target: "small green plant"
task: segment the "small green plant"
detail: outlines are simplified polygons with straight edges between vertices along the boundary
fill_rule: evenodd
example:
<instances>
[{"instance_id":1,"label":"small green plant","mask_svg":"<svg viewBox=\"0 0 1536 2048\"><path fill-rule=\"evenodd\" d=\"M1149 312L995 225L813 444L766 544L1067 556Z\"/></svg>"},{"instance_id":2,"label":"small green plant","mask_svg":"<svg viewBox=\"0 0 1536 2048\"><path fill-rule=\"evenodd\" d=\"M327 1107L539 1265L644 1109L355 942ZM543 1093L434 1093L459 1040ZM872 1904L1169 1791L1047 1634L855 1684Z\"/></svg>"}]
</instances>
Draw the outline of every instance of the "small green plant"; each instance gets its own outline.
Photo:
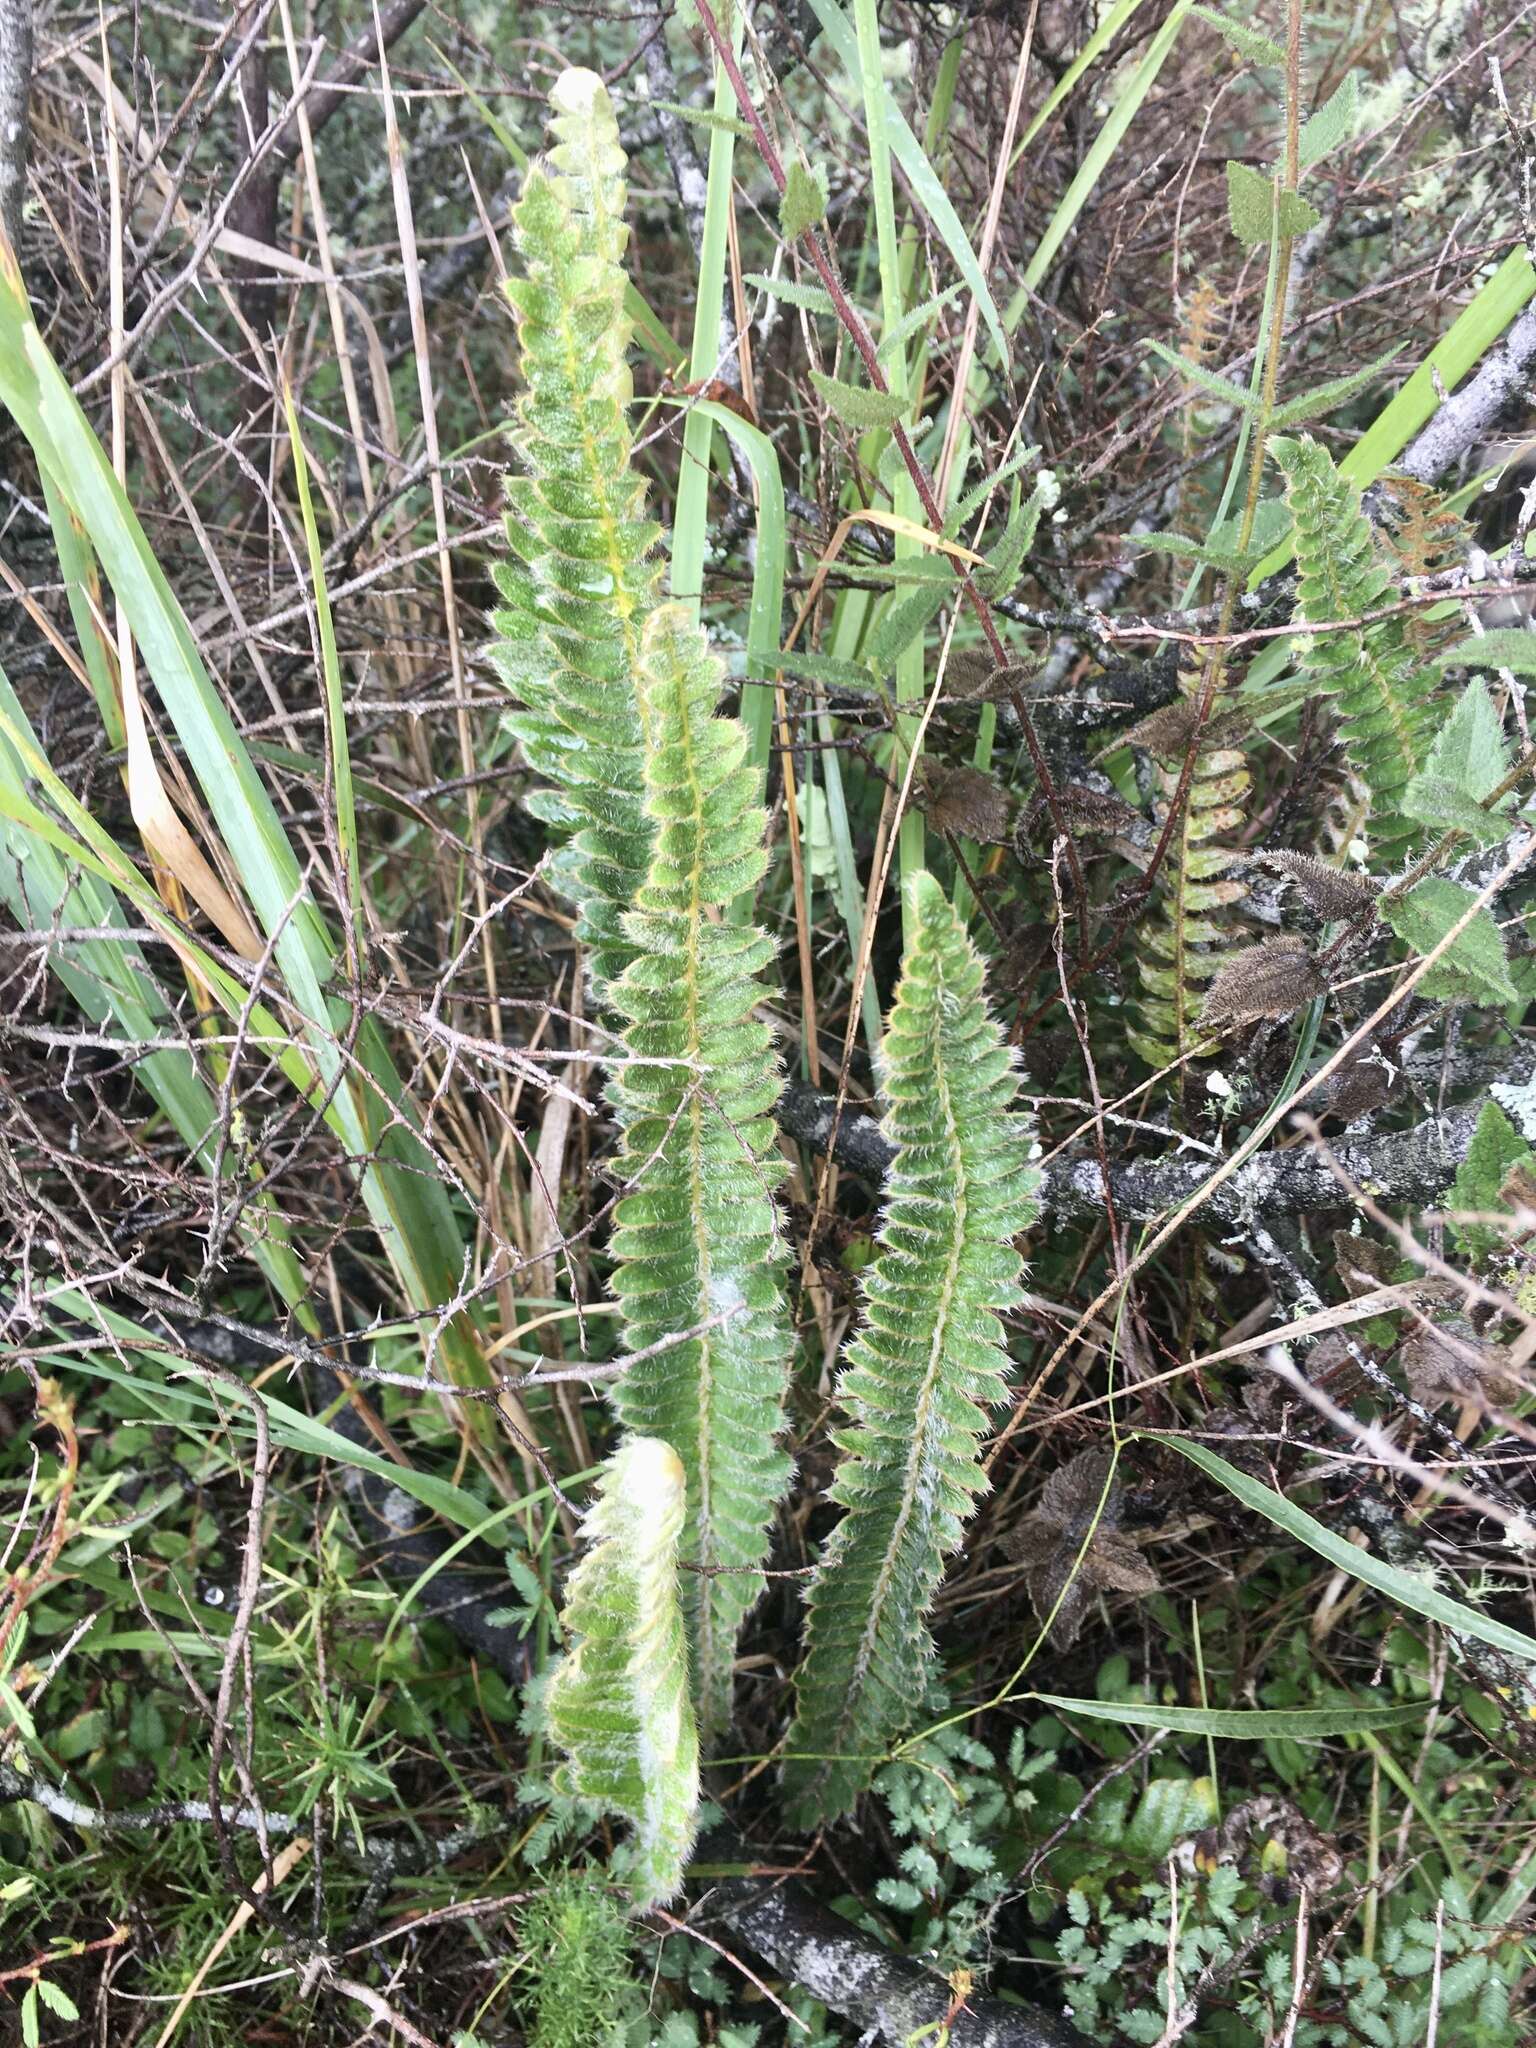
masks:
<instances>
[{"instance_id":1,"label":"small green plant","mask_svg":"<svg viewBox=\"0 0 1536 2048\"><path fill-rule=\"evenodd\" d=\"M627 2022L645 2002L632 1971L633 1928L625 1904L599 1872L569 1866L542 1873L539 1888L518 1914L517 1932L528 1985L517 1993L517 2003L529 2021L529 2048L625 2048L632 2035Z\"/></svg>"}]
</instances>

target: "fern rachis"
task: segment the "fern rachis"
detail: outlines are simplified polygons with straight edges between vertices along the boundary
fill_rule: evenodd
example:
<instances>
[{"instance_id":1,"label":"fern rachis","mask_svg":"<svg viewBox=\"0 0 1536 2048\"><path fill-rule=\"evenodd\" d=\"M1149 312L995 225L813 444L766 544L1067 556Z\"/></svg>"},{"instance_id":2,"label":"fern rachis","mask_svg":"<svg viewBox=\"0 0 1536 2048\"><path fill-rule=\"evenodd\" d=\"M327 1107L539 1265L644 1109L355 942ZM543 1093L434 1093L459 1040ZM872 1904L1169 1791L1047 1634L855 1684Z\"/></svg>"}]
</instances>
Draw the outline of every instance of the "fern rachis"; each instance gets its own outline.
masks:
<instances>
[{"instance_id":1,"label":"fern rachis","mask_svg":"<svg viewBox=\"0 0 1536 2048\"><path fill-rule=\"evenodd\" d=\"M1011 1108L1014 1069L983 1000L981 962L933 877L919 873L910 887L911 937L882 1049L887 1133L897 1145L876 1260L866 1279L864 1325L850 1351L837 1393L852 1422L836 1438L843 1455L831 1495L847 1511L827 1544L809 1595L807 1642L785 1776L796 1815L823 1818L846 1808L869 1780L874 1762L909 1723L921 1701L931 1649L925 1617L983 1479L977 1452L987 1407L1003 1394L1007 1362L997 1318L1019 1298L1020 1263L1011 1242L1031 1215L1028 1125Z\"/></svg>"}]
</instances>

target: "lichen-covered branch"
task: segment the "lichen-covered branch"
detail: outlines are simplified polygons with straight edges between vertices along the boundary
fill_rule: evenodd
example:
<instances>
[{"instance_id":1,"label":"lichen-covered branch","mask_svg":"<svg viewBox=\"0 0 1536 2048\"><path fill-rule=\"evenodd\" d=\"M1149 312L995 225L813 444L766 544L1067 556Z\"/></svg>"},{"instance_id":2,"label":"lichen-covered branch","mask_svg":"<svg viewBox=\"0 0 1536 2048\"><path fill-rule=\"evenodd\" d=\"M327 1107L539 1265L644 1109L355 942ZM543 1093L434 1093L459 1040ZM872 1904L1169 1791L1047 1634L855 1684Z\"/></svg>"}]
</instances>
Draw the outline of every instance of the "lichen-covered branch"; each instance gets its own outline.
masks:
<instances>
[{"instance_id":1,"label":"lichen-covered branch","mask_svg":"<svg viewBox=\"0 0 1536 2048\"><path fill-rule=\"evenodd\" d=\"M1387 1204L1431 1202L1449 1187L1466 1153L1481 1105L1474 1102L1395 1133L1342 1138L1331 1149L1337 1170ZM1296 1147L1261 1151L1211 1196L1210 1217L1226 1223L1347 1206L1337 1174L1317 1151ZM834 1097L803 1084L792 1084L782 1095L775 1115L784 1133L820 1153L831 1149L839 1163L870 1177L882 1176L893 1154L875 1116L846 1106L837 1120ZM1115 1210L1122 1222L1144 1222L1188 1201L1213 1172L1210 1159L1192 1153L1138 1160L1110 1169ZM1039 1198L1043 1217L1053 1221L1081 1221L1104 1215L1104 1174L1096 1159L1055 1159L1044 1166Z\"/></svg>"}]
</instances>

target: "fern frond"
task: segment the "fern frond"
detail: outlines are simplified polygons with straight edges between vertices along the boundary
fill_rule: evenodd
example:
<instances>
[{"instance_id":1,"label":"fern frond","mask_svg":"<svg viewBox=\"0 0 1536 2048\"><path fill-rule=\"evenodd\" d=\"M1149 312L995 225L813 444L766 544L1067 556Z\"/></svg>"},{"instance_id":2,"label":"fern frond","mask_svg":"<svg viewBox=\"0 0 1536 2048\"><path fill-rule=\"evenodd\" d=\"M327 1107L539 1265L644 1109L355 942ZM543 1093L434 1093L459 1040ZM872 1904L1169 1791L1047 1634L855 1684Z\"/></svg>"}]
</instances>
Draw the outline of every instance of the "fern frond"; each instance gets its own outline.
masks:
<instances>
[{"instance_id":1,"label":"fern frond","mask_svg":"<svg viewBox=\"0 0 1536 2048\"><path fill-rule=\"evenodd\" d=\"M703 1569L691 1576L689 1606L701 1723L711 1733L728 1724L735 1637L759 1590L772 1512L788 1478L788 1460L776 1445L792 1347L782 1307L782 1255L772 1193L781 1173L771 1113L782 1082L768 1027L755 1016L773 943L754 927L719 922L714 915L754 886L765 867L765 820L740 723L714 714L722 673L685 609L669 604L646 622L638 674L640 699L653 737L645 755L644 810L654 829L653 860L622 929L633 957L610 997L622 1020L628 1058L610 1084L625 1130L612 1247L617 1263L613 1286L630 1348L638 1353L706 1323L717 1326L634 1361L617 1387L617 1405L628 1427L673 1443L690 1474L685 1559Z\"/></svg>"},{"instance_id":2,"label":"fern frond","mask_svg":"<svg viewBox=\"0 0 1536 2048\"><path fill-rule=\"evenodd\" d=\"M678 1548L685 1517L685 1472L675 1452L664 1442L632 1437L606 1462L581 1530L590 1548L568 1581L563 1619L574 1646L553 1674L545 1700L549 1729L568 1757L566 1772L572 1791L633 1822L627 1877L637 1904L646 1908L675 1895L694 1840L699 1798L698 1740L689 1690L686 1638L678 1590Z\"/></svg>"},{"instance_id":3,"label":"fern frond","mask_svg":"<svg viewBox=\"0 0 1536 2048\"><path fill-rule=\"evenodd\" d=\"M1201 746L1184 810L1158 880L1157 915L1137 926L1137 969L1145 992L1140 1005L1140 1027L1126 1033L1133 1050L1158 1069L1215 1044L1199 1022L1207 989L1231 955L1233 933L1221 916L1248 896L1248 882L1232 871L1236 862L1235 840L1245 821L1250 778L1245 753L1235 746L1219 744ZM1157 768L1165 806L1176 792L1182 768L1183 746L1173 746Z\"/></svg>"},{"instance_id":4,"label":"fern frond","mask_svg":"<svg viewBox=\"0 0 1536 2048\"><path fill-rule=\"evenodd\" d=\"M508 479L506 531L511 560L497 565L496 578L506 605L496 616L495 665L522 705L505 720L534 771L552 785L529 804L544 821L575 828L556 871L579 911L578 927L599 1001L633 954L619 922L647 870L651 834L641 806L641 716L634 681L641 627L657 596L656 525L644 517L644 481L631 471L629 324L625 311L624 158L609 97L595 73L568 69L552 91L554 147L530 169L513 219L523 273L505 287L515 311L524 386L511 439L525 471Z\"/></svg>"},{"instance_id":5,"label":"fern frond","mask_svg":"<svg viewBox=\"0 0 1536 2048\"><path fill-rule=\"evenodd\" d=\"M795 1817L809 1821L843 1812L868 1783L873 1766L920 1707L933 1648L925 1617L984 1480L977 1450L989 1407L1004 1395L1007 1360L997 1316L1020 1300L1021 1263L1010 1242L1033 1215L1029 1124L1011 1108L1016 1084L1009 1053L984 1001L981 960L934 878L920 871L910 885L910 933L902 976L883 1039L881 1067L886 1133L896 1146L877 1256L865 1280L865 1324L850 1350L837 1395L851 1422L836 1438L843 1454L831 1495L847 1510L826 1546L809 1593L807 1647L798 1682L798 1713L790 1735L786 1781Z\"/></svg>"},{"instance_id":6,"label":"fern frond","mask_svg":"<svg viewBox=\"0 0 1536 2048\"><path fill-rule=\"evenodd\" d=\"M1435 677L1417 656L1403 621L1394 617L1370 625L1301 636L1296 643L1298 663L1317 690L1335 698L1342 743L1351 766L1371 797L1370 827L1380 852L1393 858L1418 828L1401 814L1401 795L1427 754L1437 714L1430 698ZM1326 448L1309 436L1273 439L1268 445L1284 475L1293 522L1299 579L1297 607L1301 619L1317 624L1359 617L1390 602L1395 594L1393 577L1378 549L1355 486L1339 472Z\"/></svg>"}]
</instances>

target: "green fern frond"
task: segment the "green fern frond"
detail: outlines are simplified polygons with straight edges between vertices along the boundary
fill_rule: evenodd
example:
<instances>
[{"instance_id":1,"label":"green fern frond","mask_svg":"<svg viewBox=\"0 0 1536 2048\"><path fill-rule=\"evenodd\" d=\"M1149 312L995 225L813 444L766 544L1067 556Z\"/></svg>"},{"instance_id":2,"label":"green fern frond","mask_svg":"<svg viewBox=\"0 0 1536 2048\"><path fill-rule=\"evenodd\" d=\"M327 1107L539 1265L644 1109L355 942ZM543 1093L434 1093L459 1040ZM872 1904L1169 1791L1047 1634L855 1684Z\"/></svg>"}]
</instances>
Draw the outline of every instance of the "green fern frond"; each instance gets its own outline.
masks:
<instances>
[{"instance_id":1,"label":"green fern frond","mask_svg":"<svg viewBox=\"0 0 1536 2048\"><path fill-rule=\"evenodd\" d=\"M678 1588L678 1549L685 1518L685 1481L682 1462L665 1442L632 1437L606 1462L581 1530L590 1547L568 1582L563 1619L575 1645L553 1674L545 1700L549 1729L569 1759L565 1770L572 1791L633 1822L626 1876L638 1906L651 1906L675 1895L695 1837L699 1796L698 1740L689 1690L686 1639Z\"/></svg>"},{"instance_id":2,"label":"green fern frond","mask_svg":"<svg viewBox=\"0 0 1536 2048\"><path fill-rule=\"evenodd\" d=\"M1424 762L1437 716L1431 697L1434 675L1417 656L1404 621L1393 617L1370 625L1301 636L1296 643L1298 663L1317 690L1335 698L1342 741L1350 764L1370 795L1372 833L1382 854L1395 858L1417 828L1400 813L1403 790ZM1364 515L1358 490L1336 467L1327 449L1313 439L1276 437L1268 445L1284 475L1293 520L1299 581L1297 607L1300 618L1315 624L1354 618L1390 603L1395 594L1393 578Z\"/></svg>"},{"instance_id":3,"label":"green fern frond","mask_svg":"<svg viewBox=\"0 0 1536 2048\"><path fill-rule=\"evenodd\" d=\"M728 1725L735 1635L759 1592L771 1517L788 1475L788 1460L776 1445L792 1345L782 1310L782 1254L772 1193L781 1174L771 1113L782 1082L769 1028L755 1015L773 943L754 927L719 922L714 915L753 887L765 867L765 820L740 723L714 714L722 673L684 607L668 605L646 621L638 677L640 698L654 739L645 756L644 810L654 829L653 861L622 928L633 957L610 995L624 1025L627 1059L610 1084L625 1130L612 1247L617 1263L613 1286L632 1351L666 1346L632 1363L617 1387L618 1410L629 1428L673 1443L689 1471L689 1515L682 1555L692 1565L689 1606L701 1722L708 1733ZM714 1323L680 1344L664 1340Z\"/></svg>"},{"instance_id":4,"label":"green fern frond","mask_svg":"<svg viewBox=\"0 0 1536 2048\"><path fill-rule=\"evenodd\" d=\"M609 97L595 73L568 69L552 91L554 147L531 168L513 218L523 274L505 287L515 310L524 383L512 441L525 470L506 482L509 561L496 565L505 607L496 614L495 665L522 705L506 721L534 772L554 786L531 799L530 808L546 822L575 828L556 871L579 910L578 927L599 1001L633 954L619 923L647 869L651 835L640 802L643 731L634 679L641 627L657 596L656 525L644 517L645 485L631 470L629 323L625 310L624 158Z\"/></svg>"},{"instance_id":5,"label":"green fern frond","mask_svg":"<svg viewBox=\"0 0 1536 2048\"><path fill-rule=\"evenodd\" d=\"M1219 744L1201 747L1184 810L1158 880L1157 914L1137 926L1137 970L1145 992L1140 1005L1140 1027L1126 1033L1133 1050L1158 1069L1215 1045L1198 1021L1208 987L1231 954L1233 933L1222 917L1248 895L1248 882L1233 873L1235 838L1245 822L1250 779L1246 756L1239 748ZM1183 761L1183 748L1174 748L1158 765L1158 778L1165 805L1176 793Z\"/></svg>"},{"instance_id":6,"label":"green fern frond","mask_svg":"<svg viewBox=\"0 0 1536 2048\"><path fill-rule=\"evenodd\" d=\"M933 1648L926 1621L944 1566L985 1483L978 1452L988 1407L1004 1396L1007 1358L997 1317L1020 1301L1021 1263L1010 1242L1033 1215L1030 1124L1011 1108L1016 1087L1012 1061L984 1001L982 961L932 875L918 872L909 887L910 932L901 979L883 1040L881 1067L886 1133L896 1146L877 1256L865 1280L865 1324L849 1352L837 1393L852 1421L836 1438L843 1454L831 1495L847 1510L826 1546L809 1593L808 1635L786 1775L794 1816L808 1822L844 1811L867 1784L874 1766L920 1707Z\"/></svg>"}]
</instances>

